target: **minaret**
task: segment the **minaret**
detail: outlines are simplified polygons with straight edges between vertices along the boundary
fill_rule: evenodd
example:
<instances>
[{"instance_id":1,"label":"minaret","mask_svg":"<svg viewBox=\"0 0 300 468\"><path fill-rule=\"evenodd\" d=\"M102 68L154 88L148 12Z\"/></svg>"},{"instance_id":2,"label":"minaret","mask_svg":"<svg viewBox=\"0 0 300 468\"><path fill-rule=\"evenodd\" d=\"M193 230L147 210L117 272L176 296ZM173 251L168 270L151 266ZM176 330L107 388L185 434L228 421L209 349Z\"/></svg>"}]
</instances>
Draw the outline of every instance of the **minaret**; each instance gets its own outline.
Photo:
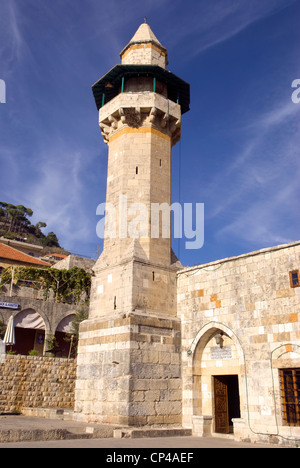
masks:
<instances>
[{"instance_id":1,"label":"minaret","mask_svg":"<svg viewBox=\"0 0 300 468\"><path fill-rule=\"evenodd\" d=\"M96 264L92 288L89 319L82 324L79 344L77 389L76 394L76 413L83 420L130 425L169 424L179 423L181 419L180 332L180 322L177 318L177 304L176 271L181 267L171 249L171 232L168 209L171 204L171 149L181 138L181 115L189 110L190 94L189 85L166 69L168 62L167 50L158 40L147 23L143 23L121 54L122 64L114 67L92 87L99 114L99 124L105 142L108 146L108 162L105 236L103 252ZM164 207L164 215L158 213Z\"/></svg>"}]
</instances>

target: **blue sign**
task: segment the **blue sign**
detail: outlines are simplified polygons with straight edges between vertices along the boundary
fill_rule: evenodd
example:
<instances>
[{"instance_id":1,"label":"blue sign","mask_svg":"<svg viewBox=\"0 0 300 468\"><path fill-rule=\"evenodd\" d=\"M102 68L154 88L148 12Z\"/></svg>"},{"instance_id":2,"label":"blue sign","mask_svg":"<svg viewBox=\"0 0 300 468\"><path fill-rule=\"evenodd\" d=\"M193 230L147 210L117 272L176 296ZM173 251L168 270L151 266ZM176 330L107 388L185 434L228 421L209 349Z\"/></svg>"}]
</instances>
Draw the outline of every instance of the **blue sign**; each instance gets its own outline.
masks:
<instances>
[{"instance_id":1,"label":"blue sign","mask_svg":"<svg viewBox=\"0 0 300 468\"><path fill-rule=\"evenodd\" d=\"M9 303L4 302L0 302L0 308L5 308L17 310L20 307L19 304Z\"/></svg>"}]
</instances>

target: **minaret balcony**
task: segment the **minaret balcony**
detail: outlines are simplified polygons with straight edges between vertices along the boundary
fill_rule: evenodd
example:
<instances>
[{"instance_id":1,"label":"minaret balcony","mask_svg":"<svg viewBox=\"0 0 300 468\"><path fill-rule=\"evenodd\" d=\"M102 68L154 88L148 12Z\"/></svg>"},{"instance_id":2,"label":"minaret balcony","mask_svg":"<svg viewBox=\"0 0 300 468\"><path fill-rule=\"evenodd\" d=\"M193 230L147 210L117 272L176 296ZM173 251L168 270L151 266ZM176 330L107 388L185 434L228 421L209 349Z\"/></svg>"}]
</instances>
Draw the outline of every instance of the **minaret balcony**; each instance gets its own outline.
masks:
<instances>
[{"instance_id":1,"label":"minaret balcony","mask_svg":"<svg viewBox=\"0 0 300 468\"><path fill-rule=\"evenodd\" d=\"M181 131L181 109L179 105L159 94L151 92L130 92L119 94L99 110L99 123L104 140L107 143L118 132L124 128L129 127L135 128L146 127L152 127L169 136L174 146L180 139Z\"/></svg>"},{"instance_id":2,"label":"minaret balcony","mask_svg":"<svg viewBox=\"0 0 300 468\"><path fill-rule=\"evenodd\" d=\"M92 88L96 104L98 110L108 103L119 94L128 91L148 90L165 96L171 101L181 106L181 114L188 112L190 103L190 85L169 71L158 66L150 65L117 65L112 69L103 77L92 86Z\"/></svg>"}]
</instances>

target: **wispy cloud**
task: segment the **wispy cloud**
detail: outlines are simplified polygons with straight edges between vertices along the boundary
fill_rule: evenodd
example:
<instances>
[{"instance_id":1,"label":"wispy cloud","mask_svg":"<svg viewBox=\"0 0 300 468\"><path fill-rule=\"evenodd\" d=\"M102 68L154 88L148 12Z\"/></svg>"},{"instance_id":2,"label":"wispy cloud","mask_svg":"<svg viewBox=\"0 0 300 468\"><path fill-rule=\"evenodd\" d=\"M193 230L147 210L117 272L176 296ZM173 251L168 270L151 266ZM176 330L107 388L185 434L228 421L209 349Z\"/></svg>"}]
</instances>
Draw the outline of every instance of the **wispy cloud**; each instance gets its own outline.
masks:
<instances>
[{"instance_id":1,"label":"wispy cloud","mask_svg":"<svg viewBox=\"0 0 300 468\"><path fill-rule=\"evenodd\" d=\"M11 0L7 2L3 1L1 3L0 28L0 58L2 63L5 64L5 69L6 75L14 70L21 60L25 58L29 59L30 53L26 41L22 32L21 24L21 19L18 7L15 0Z\"/></svg>"},{"instance_id":2,"label":"wispy cloud","mask_svg":"<svg viewBox=\"0 0 300 468\"><path fill-rule=\"evenodd\" d=\"M46 232L54 231L58 236L61 245L76 252L81 252L80 246L83 240L92 237L91 233L95 232L94 220L91 215L100 201L94 200L94 206L90 214L88 203L91 203L89 189L87 181L91 179L89 172L93 173L93 167L95 163L94 155L88 150L70 147L60 140L54 140L51 145L40 146L32 152L27 162L22 159L22 152L15 148L6 148L1 144L0 151L2 161L0 177L1 185L1 201L22 204L34 210L33 224L39 221L47 222ZM24 167L27 163L26 173Z\"/></svg>"},{"instance_id":3,"label":"wispy cloud","mask_svg":"<svg viewBox=\"0 0 300 468\"><path fill-rule=\"evenodd\" d=\"M82 180L82 176L86 168L86 156L79 151L71 151L66 149L61 142L56 148L48 149L46 152L39 155L38 168L37 172L34 178L27 186L24 198L29 206L33 204L35 219L39 220L46 221L48 226L48 231L51 230L63 236L62 241L67 243L74 248L74 244L89 235L90 221L84 209L84 186Z\"/></svg>"},{"instance_id":4,"label":"wispy cloud","mask_svg":"<svg viewBox=\"0 0 300 468\"><path fill-rule=\"evenodd\" d=\"M230 220L217 234L217 238L229 237L246 241L252 243L272 244L294 240L299 234L300 223L297 217L300 192L299 180L300 174L299 150L300 144L300 129L294 125L295 118L299 115L300 108L291 103L285 103L263 115L252 124L252 128L258 136L253 140L246 141L244 150L236 158L228 169L223 184L230 184L230 190L220 190L218 199L223 201L219 203L211 214L213 217L221 215L226 219L226 214ZM230 216L234 211L236 216ZM230 183L230 178L234 182Z\"/></svg>"},{"instance_id":5,"label":"wispy cloud","mask_svg":"<svg viewBox=\"0 0 300 468\"><path fill-rule=\"evenodd\" d=\"M278 0L275 2L272 0L239 0L238 2L234 0L220 0L212 2L207 2L207 0L199 0L193 3L193 15L191 15L189 10L182 9L182 0L172 1L172 8L180 10L180 21L168 28L168 38L173 47L177 46L184 41L186 41L185 52L185 59L189 59L196 56L202 52L233 37L245 29L250 25L285 8L299 0ZM191 46L187 49L188 43ZM190 43L186 40L190 38Z\"/></svg>"}]
</instances>

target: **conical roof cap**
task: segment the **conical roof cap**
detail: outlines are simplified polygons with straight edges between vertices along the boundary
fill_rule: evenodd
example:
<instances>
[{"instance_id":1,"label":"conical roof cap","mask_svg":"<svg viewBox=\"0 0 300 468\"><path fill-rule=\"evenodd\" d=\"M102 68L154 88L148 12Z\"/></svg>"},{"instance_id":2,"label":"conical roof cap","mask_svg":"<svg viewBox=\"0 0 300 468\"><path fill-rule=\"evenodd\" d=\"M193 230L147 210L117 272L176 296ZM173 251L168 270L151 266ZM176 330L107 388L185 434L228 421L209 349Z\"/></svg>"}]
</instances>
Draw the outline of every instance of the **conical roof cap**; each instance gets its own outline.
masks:
<instances>
[{"instance_id":1,"label":"conical roof cap","mask_svg":"<svg viewBox=\"0 0 300 468\"><path fill-rule=\"evenodd\" d=\"M155 35L148 24L146 23L141 24L135 34L130 41L122 51L120 55L121 55L122 61L124 63L123 59L127 54L129 50L134 51L139 49L142 47L147 47L147 45L157 50L159 54L165 58L160 64L158 60L157 64L165 68L168 63L167 50L160 42ZM147 54L149 55L148 60L146 59L145 63L152 63L152 58L149 56L152 54ZM141 57L137 53L137 63L140 63ZM134 58L129 59L134 63Z\"/></svg>"},{"instance_id":2,"label":"conical roof cap","mask_svg":"<svg viewBox=\"0 0 300 468\"><path fill-rule=\"evenodd\" d=\"M154 42L163 47L147 23L142 23L144 24L141 24L137 31L129 43L129 44L136 43L150 42Z\"/></svg>"}]
</instances>

